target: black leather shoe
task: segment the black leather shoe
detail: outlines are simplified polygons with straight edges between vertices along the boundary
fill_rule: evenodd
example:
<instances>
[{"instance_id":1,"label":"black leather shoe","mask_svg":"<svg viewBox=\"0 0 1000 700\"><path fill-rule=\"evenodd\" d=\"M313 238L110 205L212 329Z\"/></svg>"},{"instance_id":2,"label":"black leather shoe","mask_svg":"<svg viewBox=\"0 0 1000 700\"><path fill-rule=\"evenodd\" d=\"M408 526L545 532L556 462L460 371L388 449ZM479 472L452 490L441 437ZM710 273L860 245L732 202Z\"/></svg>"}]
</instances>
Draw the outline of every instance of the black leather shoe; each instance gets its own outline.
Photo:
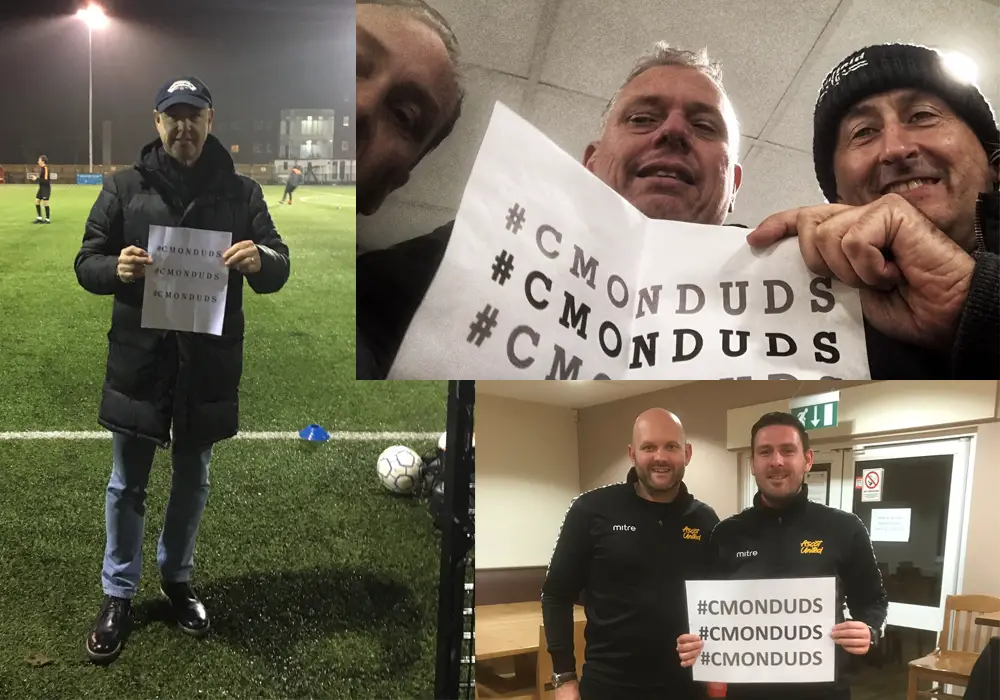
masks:
<instances>
[{"instance_id":1,"label":"black leather shoe","mask_svg":"<svg viewBox=\"0 0 1000 700\"><path fill-rule=\"evenodd\" d=\"M115 660L121 652L124 640L127 635L131 619L131 601L127 599L106 595L97 618L91 630L86 639L86 649L89 659L95 663L109 663Z\"/></svg>"},{"instance_id":2,"label":"black leather shoe","mask_svg":"<svg viewBox=\"0 0 1000 700\"><path fill-rule=\"evenodd\" d=\"M177 622L182 631L195 636L201 636L207 633L210 626L210 622L204 606L198 598L188 582L172 583L162 582L160 588L161 594L170 602Z\"/></svg>"}]
</instances>

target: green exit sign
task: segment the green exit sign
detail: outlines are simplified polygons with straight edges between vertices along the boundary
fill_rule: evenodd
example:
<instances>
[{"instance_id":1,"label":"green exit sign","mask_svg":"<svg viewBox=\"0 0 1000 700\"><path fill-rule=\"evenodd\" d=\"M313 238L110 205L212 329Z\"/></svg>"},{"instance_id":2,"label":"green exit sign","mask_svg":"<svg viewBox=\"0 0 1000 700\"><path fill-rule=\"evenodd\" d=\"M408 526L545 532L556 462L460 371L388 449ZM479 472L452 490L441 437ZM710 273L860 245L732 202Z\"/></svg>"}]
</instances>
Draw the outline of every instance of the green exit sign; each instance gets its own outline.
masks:
<instances>
[{"instance_id":1,"label":"green exit sign","mask_svg":"<svg viewBox=\"0 0 1000 700\"><path fill-rule=\"evenodd\" d=\"M789 412L801 422L807 430L837 426L838 420L839 391L823 394L792 398L789 404L790 408Z\"/></svg>"}]
</instances>

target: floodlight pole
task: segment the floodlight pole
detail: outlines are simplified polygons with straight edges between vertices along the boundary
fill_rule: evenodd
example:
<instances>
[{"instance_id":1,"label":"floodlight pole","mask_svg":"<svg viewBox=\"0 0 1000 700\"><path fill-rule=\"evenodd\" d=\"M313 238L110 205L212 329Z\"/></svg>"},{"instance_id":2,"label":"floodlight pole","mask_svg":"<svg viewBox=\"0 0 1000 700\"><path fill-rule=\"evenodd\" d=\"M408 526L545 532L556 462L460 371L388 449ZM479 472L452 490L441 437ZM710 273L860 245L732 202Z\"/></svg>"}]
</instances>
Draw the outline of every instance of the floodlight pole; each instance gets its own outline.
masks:
<instances>
[{"instance_id":1,"label":"floodlight pole","mask_svg":"<svg viewBox=\"0 0 1000 700\"><path fill-rule=\"evenodd\" d=\"M89 69L89 137L88 141L89 151L89 172L93 174L93 78L92 55L92 27L88 21L88 37Z\"/></svg>"}]
</instances>

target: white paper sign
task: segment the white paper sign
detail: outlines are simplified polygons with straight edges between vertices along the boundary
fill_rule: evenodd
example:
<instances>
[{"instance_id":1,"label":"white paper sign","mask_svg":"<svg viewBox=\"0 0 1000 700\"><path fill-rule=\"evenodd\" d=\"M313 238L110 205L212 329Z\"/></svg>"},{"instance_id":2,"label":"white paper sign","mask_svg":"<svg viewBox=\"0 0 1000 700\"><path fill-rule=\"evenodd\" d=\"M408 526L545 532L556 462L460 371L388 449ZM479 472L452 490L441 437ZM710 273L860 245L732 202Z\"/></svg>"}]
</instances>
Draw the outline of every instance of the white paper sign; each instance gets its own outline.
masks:
<instances>
[{"instance_id":1,"label":"white paper sign","mask_svg":"<svg viewBox=\"0 0 1000 700\"><path fill-rule=\"evenodd\" d=\"M232 232L158 226L150 226L147 250L154 262L146 269L141 327L204 333L218 336L222 334L229 277L229 271L222 261L222 253L231 246Z\"/></svg>"},{"instance_id":2,"label":"white paper sign","mask_svg":"<svg viewBox=\"0 0 1000 700\"><path fill-rule=\"evenodd\" d=\"M835 577L813 578L686 582L690 631L704 639L704 648L693 668L693 680L732 683L801 683L833 681L835 672L834 643L830 635L836 619L835 598Z\"/></svg>"},{"instance_id":3,"label":"white paper sign","mask_svg":"<svg viewBox=\"0 0 1000 700\"><path fill-rule=\"evenodd\" d=\"M908 542L910 533L911 508L885 508L883 509L872 509L871 514L870 537L871 541L892 542Z\"/></svg>"},{"instance_id":4,"label":"white paper sign","mask_svg":"<svg viewBox=\"0 0 1000 700\"><path fill-rule=\"evenodd\" d=\"M784 240L764 251L753 251L745 241L746 229L649 219L524 120L498 102L468 182L444 259L404 339L389 379L578 379L869 378L859 294L838 281L816 277L806 269L796 240Z\"/></svg>"},{"instance_id":5,"label":"white paper sign","mask_svg":"<svg viewBox=\"0 0 1000 700\"><path fill-rule=\"evenodd\" d=\"M878 502L882 500L883 480L883 476L884 468L869 468L862 471L862 502Z\"/></svg>"},{"instance_id":6,"label":"white paper sign","mask_svg":"<svg viewBox=\"0 0 1000 700\"><path fill-rule=\"evenodd\" d=\"M811 472L805 473L805 482L808 487L808 500L824 505L828 505L827 498L828 472L824 471Z\"/></svg>"}]
</instances>

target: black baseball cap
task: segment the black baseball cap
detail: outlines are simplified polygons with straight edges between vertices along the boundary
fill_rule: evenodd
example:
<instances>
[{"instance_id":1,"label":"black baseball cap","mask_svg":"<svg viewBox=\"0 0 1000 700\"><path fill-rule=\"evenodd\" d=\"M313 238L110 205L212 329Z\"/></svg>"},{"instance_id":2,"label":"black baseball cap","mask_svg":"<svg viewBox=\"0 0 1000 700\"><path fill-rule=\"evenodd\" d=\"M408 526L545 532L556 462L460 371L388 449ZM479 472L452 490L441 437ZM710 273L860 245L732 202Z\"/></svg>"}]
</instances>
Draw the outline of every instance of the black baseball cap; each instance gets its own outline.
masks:
<instances>
[{"instance_id":1,"label":"black baseball cap","mask_svg":"<svg viewBox=\"0 0 1000 700\"><path fill-rule=\"evenodd\" d=\"M155 110L161 112L173 105L180 104L188 104L201 109L212 108L212 96L207 86L199 78L192 76L186 76L166 82L158 91L155 104Z\"/></svg>"}]
</instances>

